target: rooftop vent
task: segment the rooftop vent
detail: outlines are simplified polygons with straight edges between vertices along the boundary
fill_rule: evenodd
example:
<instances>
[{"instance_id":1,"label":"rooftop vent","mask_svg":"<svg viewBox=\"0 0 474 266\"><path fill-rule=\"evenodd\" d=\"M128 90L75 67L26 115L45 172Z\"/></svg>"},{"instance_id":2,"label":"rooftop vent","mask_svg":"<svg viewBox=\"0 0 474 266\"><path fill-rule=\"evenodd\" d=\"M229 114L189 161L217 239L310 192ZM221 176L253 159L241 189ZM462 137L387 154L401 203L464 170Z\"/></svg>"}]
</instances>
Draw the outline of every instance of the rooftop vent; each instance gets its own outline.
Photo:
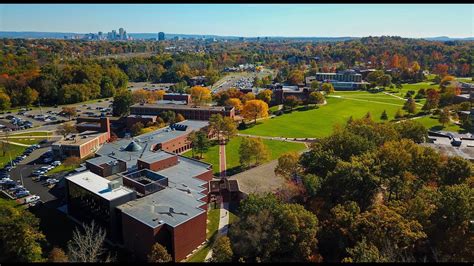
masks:
<instances>
[{"instance_id":1,"label":"rooftop vent","mask_svg":"<svg viewBox=\"0 0 474 266\"><path fill-rule=\"evenodd\" d=\"M134 140L130 142L124 149L124 150L132 152L136 152L142 150L142 147L139 145L138 145Z\"/></svg>"}]
</instances>

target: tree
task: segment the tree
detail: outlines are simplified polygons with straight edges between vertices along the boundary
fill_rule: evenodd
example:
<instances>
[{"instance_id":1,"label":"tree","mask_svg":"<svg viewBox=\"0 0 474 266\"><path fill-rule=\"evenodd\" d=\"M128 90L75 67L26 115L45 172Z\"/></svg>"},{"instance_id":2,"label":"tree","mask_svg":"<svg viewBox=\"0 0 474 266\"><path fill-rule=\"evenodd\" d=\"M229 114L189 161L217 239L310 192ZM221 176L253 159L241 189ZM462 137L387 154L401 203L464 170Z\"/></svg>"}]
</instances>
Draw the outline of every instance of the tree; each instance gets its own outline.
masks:
<instances>
[{"instance_id":1,"label":"tree","mask_svg":"<svg viewBox=\"0 0 474 266\"><path fill-rule=\"evenodd\" d=\"M256 99L262 100L268 104L270 103L272 96L273 92L270 90L269 89L265 89L257 94Z\"/></svg>"},{"instance_id":2,"label":"tree","mask_svg":"<svg viewBox=\"0 0 474 266\"><path fill-rule=\"evenodd\" d=\"M126 89L119 89L114 97L113 106L113 115L116 116L127 116L130 111L130 107L133 103L132 95L131 92Z\"/></svg>"},{"instance_id":3,"label":"tree","mask_svg":"<svg viewBox=\"0 0 474 266\"><path fill-rule=\"evenodd\" d=\"M421 143L425 141L428 136L426 127L421 123L415 120L405 120L395 124L395 128L398 132L399 133L401 138L411 139L412 140L416 143Z\"/></svg>"},{"instance_id":4,"label":"tree","mask_svg":"<svg viewBox=\"0 0 474 266\"><path fill-rule=\"evenodd\" d=\"M63 107L62 110L63 113L68 116L68 117L70 121L72 116L76 116L77 114L76 107L70 106L65 106L67 107Z\"/></svg>"},{"instance_id":5,"label":"tree","mask_svg":"<svg viewBox=\"0 0 474 266\"><path fill-rule=\"evenodd\" d=\"M141 132L144 127L143 123L139 122L136 123L131 126L130 131L132 135L132 136L136 136L141 134Z\"/></svg>"},{"instance_id":6,"label":"tree","mask_svg":"<svg viewBox=\"0 0 474 266\"><path fill-rule=\"evenodd\" d=\"M71 123L64 123L64 124L57 127L57 132L64 137L65 137L70 134L78 132L77 131L76 126Z\"/></svg>"},{"instance_id":7,"label":"tree","mask_svg":"<svg viewBox=\"0 0 474 266\"><path fill-rule=\"evenodd\" d=\"M242 96L241 100L244 105L247 101L253 100L257 99L256 98L255 94L251 92L250 92L246 93L246 94Z\"/></svg>"},{"instance_id":8,"label":"tree","mask_svg":"<svg viewBox=\"0 0 474 266\"><path fill-rule=\"evenodd\" d=\"M11 106L11 101L9 95L4 92L0 92L0 110L2 110L9 109Z\"/></svg>"},{"instance_id":9,"label":"tree","mask_svg":"<svg viewBox=\"0 0 474 266\"><path fill-rule=\"evenodd\" d=\"M243 138L239 148L239 153L240 157L239 160L242 166L247 166L251 164L252 159L255 159L255 166L262 162L267 160L269 156L269 153L267 148L263 142L261 138Z\"/></svg>"},{"instance_id":10,"label":"tree","mask_svg":"<svg viewBox=\"0 0 474 266\"><path fill-rule=\"evenodd\" d=\"M334 92L334 86L330 83L323 83L322 86L322 90L328 95Z\"/></svg>"},{"instance_id":11,"label":"tree","mask_svg":"<svg viewBox=\"0 0 474 266\"><path fill-rule=\"evenodd\" d=\"M438 121L443 125L443 127L447 124L449 123L450 119L450 115L449 110L448 108L444 108L440 114L439 117Z\"/></svg>"},{"instance_id":12,"label":"tree","mask_svg":"<svg viewBox=\"0 0 474 266\"><path fill-rule=\"evenodd\" d=\"M230 262L232 261L233 253L231 246L230 239L226 236L220 236L216 241L212 249L212 255L211 262L216 262L221 263Z\"/></svg>"},{"instance_id":13,"label":"tree","mask_svg":"<svg viewBox=\"0 0 474 266\"><path fill-rule=\"evenodd\" d=\"M223 118L222 129L222 133L224 137L224 139L227 139L228 141L233 137L237 135L237 126L233 119L229 117L225 117Z\"/></svg>"},{"instance_id":14,"label":"tree","mask_svg":"<svg viewBox=\"0 0 474 266\"><path fill-rule=\"evenodd\" d=\"M242 110L243 106L241 100L238 98L229 98L225 103L226 105L231 106L235 108L236 113L240 113Z\"/></svg>"},{"instance_id":15,"label":"tree","mask_svg":"<svg viewBox=\"0 0 474 266\"><path fill-rule=\"evenodd\" d=\"M209 123L208 132L213 134L217 134L218 141L220 142L221 134L222 131L224 127L224 119L222 115L220 114L212 114L209 119Z\"/></svg>"},{"instance_id":16,"label":"tree","mask_svg":"<svg viewBox=\"0 0 474 266\"><path fill-rule=\"evenodd\" d=\"M210 102L212 99L211 93L209 89L205 87L199 86L196 86L192 87L190 92L192 101L195 105L202 105Z\"/></svg>"},{"instance_id":17,"label":"tree","mask_svg":"<svg viewBox=\"0 0 474 266\"><path fill-rule=\"evenodd\" d=\"M39 94L38 91L29 87L26 87L23 91L22 95L23 97L23 103L27 106L29 106L38 99Z\"/></svg>"},{"instance_id":18,"label":"tree","mask_svg":"<svg viewBox=\"0 0 474 266\"><path fill-rule=\"evenodd\" d=\"M396 118L394 119L399 119L403 117L402 110L400 109L398 109L394 117Z\"/></svg>"},{"instance_id":19,"label":"tree","mask_svg":"<svg viewBox=\"0 0 474 266\"><path fill-rule=\"evenodd\" d=\"M184 116L179 113L178 113L175 118L175 122L174 120L175 123L181 122L185 120Z\"/></svg>"},{"instance_id":20,"label":"tree","mask_svg":"<svg viewBox=\"0 0 474 266\"><path fill-rule=\"evenodd\" d=\"M379 86L383 87L387 87L390 86L392 78L390 75L386 74L383 75L377 78L376 84Z\"/></svg>"},{"instance_id":21,"label":"tree","mask_svg":"<svg viewBox=\"0 0 474 266\"><path fill-rule=\"evenodd\" d=\"M325 100L324 95L322 93L315 91L310 93L308 99L308 104L323 104Z\"/></svg>"},{"instance_id":22,"label":"tree","mask_svg":"<svg viewBox=\"0 0 474 266\"><path fill-rule=\"evenodd\" d=\"M104 254L105 250L103 246L105 240L106 234L105 230L98 226L97 226L93 220L90 224L83 224L83 234L77 227L73 233L73 239L68 242L68 256L70 262L100 262L100 257Z\"/></svg>"},{"instance_id":23,"label":"tree","mask_svg":"<svg viewBox=\"0 0 474 266\"><path fill-rule=\"evenodd\" d=\"M408 111L408 113L414 114L416 111L416 105L415 101L411 98L408 98L404 105L404 109Z\"/></svg>"},{"instance_id":24,"label":"tree","mask_svg":"<svg viewBox=\"0 0 474 266\"><path fill-rule=\"evenodd\" d=\"M428 89L426 92L426 102L424 106L423 105L423 110L429 110L437 108L440 100L440 96L438 91L434 89Z\"/></svg>"},{"instance_id":25,"label":"tree","mask_svg":"<svg viewBox=\"0 0 474 266\"><path fill-rule=\"evenodd\" d=\"M473 124L471 118L468 116L464 116L461 121L461 127L467 131L470 132L474 131L473 130Z\"/></svg>"},{"instance_id":26,"label":"tree","mask_svg":"<svg viewBox=\"0 0 474 266\"><path fill-rule=\"evenodd\" d=\"M0 198L0 256L3 261L18 262L42 262L42 252L41 245L45 238L43 234L39 229L39 219L24 208L20 206L14 201L8 201Z\"/></svg>"},{"instance_id":27,"label":"tree","mask_svg":"<svg viewBox=\"0 0 474 266\"><path fill-rule=\"evenodd\" d=\"M320 177L316 175L310 174L305 174L302 179L306 192L308 196L312 197L316 196L319 191L321 187L322 181Z\"/></svg>"},{"instance_id":28,"label":"tree","mask_svg":"<svg viewBox=\"0 0 474 266\"><path fill-rule=\"evenodd\" d=\"M302 83L304 80L304 75L303 71L299 70L294 70L289 73L287 80L288 81L290 85L296 85Z\"/></svg>"},{"instance_id":29,"label":"tree","mask_svg":"<svg viewBox=\"0 0 474 266\"><path fill-rule=\"evenodd\" d=\"M56 247L54 247L50 252L48 256L48 262L52 262L55 263L59 262L60 263L64 262L68 262L68 258L64 251L60 248Z\"/></svg>"},{"instance_id":30,"label":"tree","mask_svg":"<svg viewBox=\"0 0 474 266\"><path fill-rule=\"evenodd\" d=\"M152 247L150 254L148 256L148 262L153 263L162 263L171 262L172 260L172 258L165 247L158 243L155 243Z\"/></svg>"},{"instance_id":31,"label":"tree","mask_svg":"<svg viewBox=\"0 0 474 266\"><path fill-rule=\"evenodd\" d=\"M259 100L250 100L245 103L242 112L243 117L248 120L253 119L256 124L258 118L263 118L268 117L268 104L263 101Z\"/></svg>"},{"instance_id":32,"label":"tree","mask_svg":"<svg viewBox=\"0 0 474 266\"><path fill-rule=\"evenodd\" d=\"M312 90L319 90L320 86L320 82L319 82L315 80L316 81L311 82L311 85L310 86Z\"/></svg>"},{"instance_id":33,"label":"tree","mask_svg":"<svg viewBox=\"0 0 474 266\"><path fill-rule=\"evenodd\" d=\"M160 113L160 117L164 120L163 121L169 124L171 124L175 123L176 117L176 113L174 111L168 110Z\"/></svg>"},{"instance_id":34,"label":"tree","mask_svg":"<svg viewBox=\"0 0 474 266\"><path fill-rule=\"evenodd\" d=\"M276 175L279 175L289 179L295 178L299 171L299 166L298 162L299 160L299 156L297 152L289 152L282 154L278 159L278 163L274 171Z\"/></svg>"},{"instance_id":35,"label":"tree","mask_svg":"<svg viewBox=\"0 0 474 266\"><path fill-rule=\"evenodd\" d=\"M292 95L290 96L285 97L284 104L284 106L289 108L292 111L297 105L298 107L299 102L300 101L296 98L297 97Z\"/></svg>"},{"instance_id":36,"label":"tree","mask_svg":"<svg viewBox=\"0 0 474 266\"><path fill-rule=\"evenodd\" d=\"M143 89L139 89L132 92L132 98L134 103L147 103L149 98L150 92L147 90Z\"/></svg>"},{"instance_id":37,"label":"tree","mask_svg":"<svg viewBox=\"0 0 474 266\"><path fill-rule=\"evenodd\" d=\"M386 110L384 110L380 118L383 120L388 120L388 116L386 112Z\"/></svg>"},{"instance_id":38,"label":"tree","mask_svg":"<svg viewBox=\"0 0 474 266\"><path fill-rule=\"evenodd\" d=\"M344 262L367 263L382 262L387 262L381 254L376 246L372 244L367 242L365 238L363 238L362 241L357 242L357 244L352 248L347 248L347 252L349 256L342 261Z\"/></svg>"},{"instance_id":39,"label":"tree","mask_svg":"<svg viewBox=\"0 0 474 266\"><path fill-rule=\"evenodd\" d=\"M473 175L473 170L470 162L458 156L454 156L448 158L446 162L442 165L441 170L441 182L445 185L451 185L464 183L469 177Z\"/></svg>"},{"instance_id":40,"label":"tree","mask_svg":"<svg viewBox=\"0 0 474 266\"><path fill-rule=\"evenodd\" d=\"M192 144L196 151L200 153L200 158L202 158L203 153L208 151L206 150L208 150L210 146L210 142L208 138L207 139L207 134L201 131L199 131L194 134L196 134L193 142Z\"/></svg>"}]
</instances>

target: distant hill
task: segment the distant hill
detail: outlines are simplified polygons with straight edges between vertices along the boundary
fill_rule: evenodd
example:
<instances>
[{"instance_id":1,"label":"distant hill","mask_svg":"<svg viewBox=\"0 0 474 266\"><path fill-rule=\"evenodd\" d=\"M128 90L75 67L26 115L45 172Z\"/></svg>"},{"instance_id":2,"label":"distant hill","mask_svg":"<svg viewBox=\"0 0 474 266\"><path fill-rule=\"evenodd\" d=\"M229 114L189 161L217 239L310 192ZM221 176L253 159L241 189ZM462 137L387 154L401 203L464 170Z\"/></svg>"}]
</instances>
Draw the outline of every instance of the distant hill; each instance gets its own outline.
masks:
<instances>
[{"instance_id":1,"label":"distant hill","mask_svg":"<svg viewBox=\"0 0 474 266\"><path fill-rule=\"evenodd\" d=\"M27 31L23 32L5 31L0 31L0 38L14 38L37 39L42 39L46 38L55 39L59 39L70 38L76 35L84 35L84 33L60 32L35 32ZM274 36L270 37L260 36L260 40L267 38L271 40L283 40L304 41L327 42L349 41L347 40L361 39L358 37L348 37L350 36L342 37L296 37ZM241 38L238 36L226 36L212 35L190 34L180 34L166 33L166 39L171 39L178 36L185 39L192 38L192 39L199 38L214 38L218 40L224 39L231 40L235 40ZM469 41L473 41L474 37L460 38L452 38L445 36L438 37L434 37L418 38L431 41L454 41L458 40ZM157 38L157 33L129 33L129 35L135 39L153 39ZM257 37L245 37L246 40L257 40Z\"/></svg>"}]
</instances>

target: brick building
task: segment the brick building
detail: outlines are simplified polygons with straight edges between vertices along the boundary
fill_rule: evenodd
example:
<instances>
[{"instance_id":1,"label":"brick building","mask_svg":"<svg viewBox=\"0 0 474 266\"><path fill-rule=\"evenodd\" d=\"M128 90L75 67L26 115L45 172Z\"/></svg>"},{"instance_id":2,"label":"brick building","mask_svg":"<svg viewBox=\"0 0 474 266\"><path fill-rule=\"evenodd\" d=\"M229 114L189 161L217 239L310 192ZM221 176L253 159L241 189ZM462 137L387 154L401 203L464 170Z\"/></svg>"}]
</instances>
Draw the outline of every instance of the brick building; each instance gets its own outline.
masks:
<instances>
[{"instance_id":1,"label":"brick building","mask_svg":"<svg viewBox=\"0 0 474 266\"><path fill-rule=\"evenodd\" d=\"M191 103L191 95L189 94L171 93L167 93L163 95L163 100L168 101L184 101L186 105Z\"/></svg>"},{"instance_id":2,"label":"brick building","mask_svg":"<svg viewBox=\"0 0 474 266\"><path fill-rule=\"evenodd\" d=\"M87 171L66 178L68 199L68 206L83 206L80 209L76 207L68 208L69 214L79 220L81 216L100 220L108 232L111 241L124 247L135 254L137 258L145 260L153 244L157 242L165 246L175 261L181 261L205 241L209 182L213 176L212 165L172 153L162 149L177 139L181 138L193 130L198 130L206 126L208 122L194 121L183 121L173 128L162 129L130 139L124 139L103 145L97 153L97 157L86 161ZM134 196L126 194L127 201L119 190L132 191ZM81 196L81 188L83 197L71 197L70 192ZM169 149L182 149L181 143L179 148L175 146Z\"/></svg>"},{"instance_id":3,"label":"brick building","mask_svg":"<svg viewBox=\"0 0 474 266\"><path fill-rule=\"evenodd\" d=\"M170 104L148 104L135 104L130 107L130 113L133 115L159 115L165 111L172 111L179 114L183 115L185 119L196 120L209 120L210 116L214 114L220 114L223 116L234 118L235 114L235 108L231 107L213 106L194 106L190 105Z\"/></svg>"}]
</instances>

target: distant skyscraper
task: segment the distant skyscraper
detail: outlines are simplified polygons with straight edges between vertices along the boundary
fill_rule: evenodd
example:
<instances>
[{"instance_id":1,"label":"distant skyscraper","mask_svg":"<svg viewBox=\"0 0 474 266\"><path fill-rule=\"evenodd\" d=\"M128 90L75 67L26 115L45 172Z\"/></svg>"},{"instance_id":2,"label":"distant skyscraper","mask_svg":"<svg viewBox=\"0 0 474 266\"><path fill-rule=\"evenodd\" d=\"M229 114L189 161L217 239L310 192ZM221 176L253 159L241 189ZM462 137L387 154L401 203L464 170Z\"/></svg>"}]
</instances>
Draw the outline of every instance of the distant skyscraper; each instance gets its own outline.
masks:
<instances>
[{"instance_id":1,"label":"distant skyscraper","mask_svg":"<svg viewBox=\"0 0 474 266\"><path fill-rule=\"evenodd\" d=\"M158 35L158 40L160 41L164 41L165 39L165 33L163 32L159 32Z\"/></svg>"},{"instance_id":2,"label":"distant skyscraper","mask_svg":"<svg viewBox=\"0 0 474 266\"><path fill-rule=\"evenodd\" d=\"M116 40L117 36L117 34L116 30L112 30L112 40Z\"/></svg>"},{"instance_id":3,"label":"distant skyscraper","mask_svg":"<svg viewBox=\"0 0 474 266\"><path fill-rule=\"evenodd\" d=\"M122 41L124 38L124 32L125 32L123 28L119 28L119 37Z\"/></svg>"}]
</instances>

